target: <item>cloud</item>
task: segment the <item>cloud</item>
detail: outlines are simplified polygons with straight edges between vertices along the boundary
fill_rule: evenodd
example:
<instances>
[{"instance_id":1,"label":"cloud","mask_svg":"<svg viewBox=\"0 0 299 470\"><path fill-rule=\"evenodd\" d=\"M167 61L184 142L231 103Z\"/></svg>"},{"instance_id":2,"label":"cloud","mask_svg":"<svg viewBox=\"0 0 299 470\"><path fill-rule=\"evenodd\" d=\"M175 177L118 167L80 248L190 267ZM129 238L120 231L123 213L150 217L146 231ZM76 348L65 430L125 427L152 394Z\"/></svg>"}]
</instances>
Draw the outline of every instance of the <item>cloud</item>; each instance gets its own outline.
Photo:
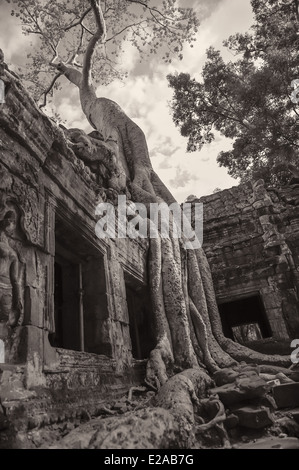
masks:
<instances>
[{"instance_id":1,"label":"cloud","mask_svg":"<svg viewBox=\"0 0 299 470\"><path fill-rule=\"evenodd\" d=\"M11 5L2 0L1 3L0 28L0 46L3 50L5 58L5 62L17 66L21 66L25 64L26 60L27 50L29 51L30 43L34 42L34 38L30 38L23 35L20 20L10 14L11 10Z\"/></svg>"},{"instance_id":2,"label":"cloud","mask_svg":"<svg viewBox=\"0 0 299 470\"><path fill-rule=\"evenodd\" d=\"M193 0L193 6L201 18L201 8L205 9L206 13L203 20L200 25L199 30L196 36L196 41L191 48L189 44L185 44L183 52L183 60L174 59L170 65L159 64L158 67L169 71L166 73L182 72L186 72L200 80L201 70L206 60L206 50L211 46L221 50L224 58L228 60L232 59L231 55L223 46L223 41L236 32L244 32L249 29L253 21L253 17L250 2L250 0L199 0ZM157 69L157 65L152 60L151 66Z\"/></svg>"},{"instance_id":3,"label":"cloud","mask_svg":"<svg viewBox=\"0 0 299 470\"><path fill-rule=\"evenodd\" d=\"M172 187L178 189L176 188L184 187L192 180L198 180L198 177L190 172L178 166L176 169L176 174L174 178L170 180L170 183Z\"/></svg>"},{"instance_id":4,"label":"cloud","mask_svg":"<svg viewBox=\"0 0 299 470\"><path fill-rule=\"evenodd\" d=\"M197 12L198 17L201 21L207 19L215 10L221 4L222 0L188 0L188 5L186 5L186 1L185 0L181 0L181 3L180 1L182 7L186 6L191 7Z\"/></svg>"},{"instance_id":5,"label":"cloud","mask_svg":"<svg viewBox=\"0 0 299 470\"><path fill-rule=\"evenodd\" d=\"M246 31L252 23L250 0L189 0L181 0L181 6L194 6L202 19L193 49L188 44L184 48L184 57L182 61L173 60L171 64L165 64L154 55L140 66L138 52L129 44L124 45L124 53L121 59L121 65L129 71L128 77L124 82L116 81L106 87L98 87L97 92L98 96L104 96L117 102L129 116L142 128L145 133L154 169L179 202L183 201L191 194L195 194L199 197L213 192L216 187L226 188L238 183L227 174L226 169L218 166L216 159L219 152L231 148L232 142L217 134L214 143L205 146L200 152L186 153L187 139L181 136L178 128L174 125L168 104L172 98L172 91L168 86L166 77L169 73L180 72L187 72L199 79L202 67L206 59L205 51L211 45L221 49L225 58L232 59L222 47L222 41L233 33ZM21 34L18 22L7 14L9 9L5 7L5 14L0 17L0 42L10 60L15 63L27 54L29 47L29 39ZM74 85L68 85L66 79L62 80L63 89L55 98L57 109L69 127L80 127L88 132L91 128L81 110L78 91Z\"/></svg>"},{"instance_id":6,"label":"cloud","mask_svg":"<svg viewBox=\"0 0 299 470\"><path fill-rule=\"evenodd\" d=\"M172 168L171 162L169 157L165 157L162 161L162 162L159 163L158 169L161 170L167 170Z\"/></svg>"},{"instance_id":7,"label":"cloud","mask_svg":"<svg viewBox=\"0 0 299 470\"><path fill-rule=\"evenodd\" d=\"M132 70L136 67L139 60L139 53L137 49L130 42L126 42L123 46L123 52L118 61L120 67L125 71Z\"/></svg>"}]
</instances>

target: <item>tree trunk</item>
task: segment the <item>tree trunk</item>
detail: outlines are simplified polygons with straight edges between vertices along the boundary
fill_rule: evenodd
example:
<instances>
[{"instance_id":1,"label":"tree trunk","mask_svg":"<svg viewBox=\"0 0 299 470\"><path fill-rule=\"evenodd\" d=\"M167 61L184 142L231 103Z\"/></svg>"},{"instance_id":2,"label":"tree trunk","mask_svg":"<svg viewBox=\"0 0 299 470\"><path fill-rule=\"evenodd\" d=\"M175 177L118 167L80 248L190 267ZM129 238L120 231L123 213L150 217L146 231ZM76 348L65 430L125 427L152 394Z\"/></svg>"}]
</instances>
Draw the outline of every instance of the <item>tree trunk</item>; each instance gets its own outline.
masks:
<instances>
[{"instance_id":1,"label":"tree trunk","mask_svg":"<svg viewBox=\"0 0 299 470\"><path fill-rule=\"evenodd\" d=\"M174 365L180 370L194 367L203 363L211 374L220 367L231 366L237 361L242 361L260 364L273 364L287 367L290 363L289 358L261 354L234 342L223 335L209 264L202 248L185 250L175 237L167 239L159 237L150 239L149 270L149 281L155 318L158 349L161 353L163 346L159 341L165 334L173 353ZM89 104L87 117L97 130L108 138L112 136L118 139L119 156L124 157L130 170L131 192L134 201L145 204L163 202L170 204L176 201L152 169L145 137L141 129L112 101L103 98L99 98ZM162 375L157 370L156 377ZM170 356L165 351L165 358ZM165 369L169 369L169 363Z\"/></svg>"},{"instance_id":2,"label":"tree trunk","mask_svg":"<svg viewBox=\"0 0 299 470\"><path fill-rule=\"evenodd\" d=\"M263 355L224 337L209 265L203 249L187 249L183 247L183 241L171 236L167 239L159 236L159 227L155 227L157 238L150 238L150 246L148 263L149 275L149 283L155 320L157 347L152 356L152 362L148 368L149 373L147 379L155 387L161 385L161 378L172 375L174 368L181 370L204 365L211 374L219 368L232 366L238 361L260 364L265 364L288 367L291 359L275 355ZM130 184L129 188L134 202L142 203L148 208L150 203L158 203L165 202L168 206L176 201L173 196L153 170L144 133L125 113L117 103L105 98L97 98L90 84L79 78L78 73L74 74L73 69L64 66L63 72L69 80L79 86L82 108L90 124L104 136L105 140L114 140L117 144L117 158L123 165ZM119 192L124 192L127 187L118 187Z\"/></svg>"}]
</instances>

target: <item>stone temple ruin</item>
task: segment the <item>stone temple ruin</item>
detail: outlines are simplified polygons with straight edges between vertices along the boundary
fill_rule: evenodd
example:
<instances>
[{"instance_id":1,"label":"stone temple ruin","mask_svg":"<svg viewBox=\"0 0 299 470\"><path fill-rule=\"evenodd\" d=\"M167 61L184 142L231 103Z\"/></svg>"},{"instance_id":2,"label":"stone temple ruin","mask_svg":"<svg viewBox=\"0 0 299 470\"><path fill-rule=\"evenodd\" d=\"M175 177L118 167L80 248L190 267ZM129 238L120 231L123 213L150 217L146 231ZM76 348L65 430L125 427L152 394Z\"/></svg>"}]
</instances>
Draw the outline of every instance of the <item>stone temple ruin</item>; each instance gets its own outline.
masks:
<instances>
[{"instance_id":1,"label":"stone temple ruin","mask_svg":"<svg viewBox=\"0 0 299 470\"><path fill-rule=\"evenodd\" d=\"M252 325L251 346L271 350L271 338L283 348L290 345L290 339L299 338L299 312L298 308L299 282L299 214L298 210L299 200L299 181L293 181L288 186L281 188L265 188L264 181L260 180L254 183L231 188L200 199L204 206L204 246L213 274L214 285L225 335L235 340L242 325ZM259 346L260 339L264 339Z\"/></svg>"},{"instance_id":2,"label":"stone temple ruin","mask_svg":"<svg viewBox=\"0 0 299 470\"><path fill-rule=\"evenodd\" d=\"M83 145L78 145L78 130L64 130L40 112L17 79L13 77L6 84L6 104L0 104L0 387L0 448L29 446L24 437L28 431L101 414L108 399L121 399L130 388L144 384L146 361L154 345L147 275L148 241L143 239L98 239L95 234L95 207L98 196L113 202L117 194L108 188L109 166L95 161ZM199 200L204 203L204 245L211 267L225 336L263 352L290 354L290 340L299 337L299 182L278 189L266 187L261 181L212 194ZM102 143L99 136L93 133L92 138L98 141L98 149L109 159L109 148ZM121 402L117 409L126 408L125 401Z\"/></svg>"}]
</instances>

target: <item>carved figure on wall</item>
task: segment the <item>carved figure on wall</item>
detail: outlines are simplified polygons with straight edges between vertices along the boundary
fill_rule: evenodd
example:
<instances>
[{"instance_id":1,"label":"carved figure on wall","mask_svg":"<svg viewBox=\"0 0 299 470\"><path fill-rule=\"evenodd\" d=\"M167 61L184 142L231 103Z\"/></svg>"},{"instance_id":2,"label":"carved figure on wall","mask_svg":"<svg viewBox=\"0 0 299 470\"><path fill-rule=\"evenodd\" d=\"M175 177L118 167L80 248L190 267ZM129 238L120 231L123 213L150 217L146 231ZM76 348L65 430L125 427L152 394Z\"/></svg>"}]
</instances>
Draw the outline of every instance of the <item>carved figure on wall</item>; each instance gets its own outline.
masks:
<instances>
[{"instance_id":1,"label":"carved figure on wall","mask_svg":"<svg viewBox=\"0 0 299 470\"><path fill-rule=\"evenodd\" d=\"M15 327L23 313L23 306L21 298L20 284L18 280L19 266L19 262L17 254L13 248L9 245L9 239L13 233L16 227L16 214L12 211L8 211L0 222L0 323L6 323L8 326Z\"/></svg>"}]
</instances>

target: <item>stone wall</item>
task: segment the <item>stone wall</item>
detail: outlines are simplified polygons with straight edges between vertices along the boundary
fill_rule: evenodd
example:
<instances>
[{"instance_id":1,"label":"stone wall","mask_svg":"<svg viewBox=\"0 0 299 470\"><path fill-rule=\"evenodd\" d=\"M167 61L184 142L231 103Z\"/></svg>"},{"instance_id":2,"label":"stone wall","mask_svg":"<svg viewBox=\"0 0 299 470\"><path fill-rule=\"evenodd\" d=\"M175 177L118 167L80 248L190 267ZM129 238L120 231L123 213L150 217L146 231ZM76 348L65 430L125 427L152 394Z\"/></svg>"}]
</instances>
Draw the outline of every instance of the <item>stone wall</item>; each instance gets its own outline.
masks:
<instances>
[{"instance_id":1,"label":"stone wall","mask_svg":"<svg viewBox=\"0 0 299 470\"><path fill-rule=\"evenodd\" d=\"M127 239L114 240L97 238L95 234L96 218L95 212L96 204L110 198L115 201L116 193L106 185L109 169L96 165L97 173L93 173L74 152L62 129L38 109L16 77L5 72L6 102L0 106L0 221L9 213L17 223L12 233L6 234L1 228L1 236L12 254L5 256L5 250L0 250L1 274L6 276L4 281L13 283L9 270L12 257L16 258L18 283L23 310L20 316L17 312L8 327L1 303L0 339L2 348L0 370L0 400L8 418L20 415L23 425L43 419L45 409L51 409L54 421L62 413L81 413L82 407L96 408L108 394L115 396L122 394L134 383L140 383L144 375L144 362L133 357L126 293L127 278L131 289L147 289L146 265L148 241ZM57 302L57 283L63 291L63 299ZM57 317L59 309L63 309L63 319ZM105 159L113 154L106 148ZM16 296L12 288L15 305Z\"/></svg>"},{"instance_id":2,"label":"stone wall","mask_svg":"<svg viewBox=\"0 0 299 470\"><path fill-rule=\"evenodd\" d=\"M278 188L266 187L261 179L253 184L241 185L203 197L199 201L203 203L204 218L203 233L203 246L208 257L213 276L218 303L222 304L255 295L259 295L265 310L273 338L287 339L299 337L299 305L298 300L299 278L299 185L294 181L286 187ZM242 310L238 314L242 317Z\"/></svg>"}]
</instances>

